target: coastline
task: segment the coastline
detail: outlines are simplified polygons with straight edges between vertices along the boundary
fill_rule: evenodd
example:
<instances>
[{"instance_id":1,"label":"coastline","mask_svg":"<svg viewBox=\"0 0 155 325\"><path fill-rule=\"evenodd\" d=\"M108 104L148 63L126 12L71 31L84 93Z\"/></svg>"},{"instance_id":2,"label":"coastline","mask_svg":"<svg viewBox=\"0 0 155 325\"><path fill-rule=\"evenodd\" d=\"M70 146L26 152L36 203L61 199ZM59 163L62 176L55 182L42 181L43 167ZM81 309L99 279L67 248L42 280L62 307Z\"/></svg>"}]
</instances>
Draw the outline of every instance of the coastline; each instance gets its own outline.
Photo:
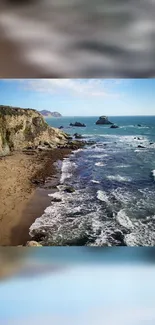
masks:
<instances>
[{"instance_id":1,"label":"coastline","mask_svg":"<svg viewBox=\"0 0 155 325\"><path fill-rule=\"evenodd\" d=\"M73 150L69 148L59 148L48 151L40 152L15 152L9 156L1 157L0 162L1 175L0 180L0 246L12 246L25 245L27 241L31 239L29 235L29 228L36 218L42 215L45 209L50 202L49 193L55 192L56 187L59 183L60 175L54 165L54 163L68 156Z\"/></svg>"}]
</instances>

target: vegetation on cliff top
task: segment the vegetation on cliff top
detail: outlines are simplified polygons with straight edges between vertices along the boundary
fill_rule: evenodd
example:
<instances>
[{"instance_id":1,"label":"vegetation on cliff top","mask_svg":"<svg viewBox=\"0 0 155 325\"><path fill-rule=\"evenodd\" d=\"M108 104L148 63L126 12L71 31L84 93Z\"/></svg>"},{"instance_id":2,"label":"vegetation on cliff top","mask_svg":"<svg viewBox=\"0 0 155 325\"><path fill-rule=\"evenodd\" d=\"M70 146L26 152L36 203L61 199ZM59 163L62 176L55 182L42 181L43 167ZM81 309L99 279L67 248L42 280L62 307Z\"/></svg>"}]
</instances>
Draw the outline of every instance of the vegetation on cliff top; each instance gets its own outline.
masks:
<instances>
[{"instance_id":1,"label":"vegetation on cliff top","mask_svg":"<svg viewBox=\"0 0 155 325\"><path fill-rule=\"evenodd\" d=\"M15 115L19 116L22 115L26 115L30 113L38 113L40 116L39 112L36 111L36 110L28 108L24 109L19 107L14 107L10 106L0 105L0 117L2 117L8 115Z\"/></svg>"}]
</instances>

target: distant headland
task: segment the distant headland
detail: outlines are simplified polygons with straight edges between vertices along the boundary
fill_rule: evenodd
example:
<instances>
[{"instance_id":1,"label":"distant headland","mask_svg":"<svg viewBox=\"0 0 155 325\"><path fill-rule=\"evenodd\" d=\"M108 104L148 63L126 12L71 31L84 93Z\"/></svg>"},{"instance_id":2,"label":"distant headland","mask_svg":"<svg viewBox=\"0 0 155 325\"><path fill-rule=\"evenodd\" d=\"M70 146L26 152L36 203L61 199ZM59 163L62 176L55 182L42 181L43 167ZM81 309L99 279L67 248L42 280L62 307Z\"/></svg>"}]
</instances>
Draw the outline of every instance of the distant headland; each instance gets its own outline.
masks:
<instances>
[{"instance_id":1,"label":"distant headland","mask_svg":"<svg viewBox=\"0 0 155 325\"><path fill-rule=\"evenodd\" d=\"M40 110L42 111L38 111L42 114L42 116L46 118L55 117L62 117L62 115L58 112L53 112L46 110Z\"/></svg>"}]
</instances>

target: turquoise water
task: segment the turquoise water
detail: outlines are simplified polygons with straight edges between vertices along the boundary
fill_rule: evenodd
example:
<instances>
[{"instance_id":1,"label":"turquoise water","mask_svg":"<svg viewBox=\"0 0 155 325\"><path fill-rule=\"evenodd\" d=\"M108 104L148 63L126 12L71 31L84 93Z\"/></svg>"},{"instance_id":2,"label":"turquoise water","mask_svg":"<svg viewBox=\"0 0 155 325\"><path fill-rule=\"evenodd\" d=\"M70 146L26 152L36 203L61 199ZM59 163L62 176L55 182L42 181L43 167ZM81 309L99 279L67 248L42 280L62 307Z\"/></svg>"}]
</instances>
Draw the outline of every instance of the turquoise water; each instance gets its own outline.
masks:
<instances>
[{"instance_id":1,"label":"turquoise water","mask_svg":"<svg viewBox=\"0 0 155 325\"><path fill-rule=\"evenodd\" d=\"M117 129L112 129L108 126L98 125L94 124L99 117L67 117L55 119L47 119L49 125L56 127L64 126L64 131L73 134L77 132L83 135L86 140L94 140L96 144L74 152L70 157L65 159L60 167L61 169L61 177L59 191L53 195L61 198L61 202L55 203L48 207L42 217L36 220L32 227L33 232L45 230L48 234L45 240L48 244L67 245L120 246L155 246L155 203L154 199L155 187L155 116L142 116L134 117L109 117L110 120L120 127ZM69 123L77 121L87 124L85 128L70 128ZM64 192L65 185L72 185L75 189L75 193L69 194Z\"/></svg>"}]
</instances>

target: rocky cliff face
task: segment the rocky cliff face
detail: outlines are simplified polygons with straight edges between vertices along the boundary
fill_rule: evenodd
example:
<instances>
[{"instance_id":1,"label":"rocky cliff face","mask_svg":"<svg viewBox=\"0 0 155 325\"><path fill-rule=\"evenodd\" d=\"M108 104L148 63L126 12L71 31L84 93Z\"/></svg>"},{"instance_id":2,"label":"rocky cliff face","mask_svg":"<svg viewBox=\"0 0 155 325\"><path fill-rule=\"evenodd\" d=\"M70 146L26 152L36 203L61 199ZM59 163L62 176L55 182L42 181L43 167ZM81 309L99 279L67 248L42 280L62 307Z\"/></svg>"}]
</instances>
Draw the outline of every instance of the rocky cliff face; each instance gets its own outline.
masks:
<instances>
[{"instance_id":1,"label":"rocky cliff face","mask_svg":"<svg viewBox=\"0 0 155 325\"><path fill-rule=\"evenodd\" d=\"M67 135L63 132L57 129L48 126L41 114L35 110L31 109L25 109L6 106L1 105L0 108L0 155L5 155L9 154L12 150L21 150L28 146L36 146L45 141L49 143L51 147L55 147L57 145L65 144L67 141Z\"/></svg>"}]
</instances>

